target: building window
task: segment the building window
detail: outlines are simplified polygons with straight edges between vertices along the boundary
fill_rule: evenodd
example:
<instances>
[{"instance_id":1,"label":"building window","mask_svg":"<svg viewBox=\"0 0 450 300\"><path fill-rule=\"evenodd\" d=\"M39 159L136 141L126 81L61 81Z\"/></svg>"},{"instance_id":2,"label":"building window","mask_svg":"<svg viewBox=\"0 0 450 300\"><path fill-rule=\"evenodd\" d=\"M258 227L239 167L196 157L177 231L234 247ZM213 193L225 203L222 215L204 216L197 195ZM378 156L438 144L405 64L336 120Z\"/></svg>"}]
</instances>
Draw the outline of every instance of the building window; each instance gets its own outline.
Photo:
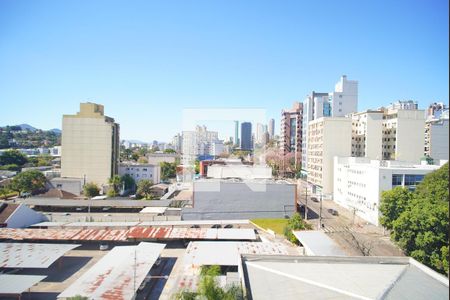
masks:
<instances>
[{"instance_id":1,"label":"building window","mask_svg":"<svg viewBox=\"0 0 450 300\"><path fill-rule=\"evenodd\" d=\"M424 177L424 175L405 175L405 186L410 187L418 185L423 179Z\"/></svg>"},{"instance_id":2,"label":"building window","mask_svg":"<svg viewBox=\"0 0 450 300\"><path fill-rule=\"evenodd\" d=\"M403 175L401 174L393 174L392 177L392 186L394 187L398 186L402 186Z\"/></svg>"}]
</instances>

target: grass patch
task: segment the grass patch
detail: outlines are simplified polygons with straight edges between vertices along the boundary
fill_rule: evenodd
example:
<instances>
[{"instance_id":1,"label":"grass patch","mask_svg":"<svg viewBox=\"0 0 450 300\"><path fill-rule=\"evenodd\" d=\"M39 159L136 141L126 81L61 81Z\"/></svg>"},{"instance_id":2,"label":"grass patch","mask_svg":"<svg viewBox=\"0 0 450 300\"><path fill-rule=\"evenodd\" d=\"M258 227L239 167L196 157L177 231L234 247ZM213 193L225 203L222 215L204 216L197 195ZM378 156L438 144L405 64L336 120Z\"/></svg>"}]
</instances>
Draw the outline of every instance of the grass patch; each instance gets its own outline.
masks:
<instances>
[{"instance_id":1,"label":"grass patch","mask_svg":"<svg viewBox=\"0 0 450 300\"><path fill-rule=\"evenodd\" d=\"M278 234L283 235L284 231L284 229L288 223L288 219L283 219L281 218L277 219L273 219L268 218L264 219L251 219L250 221L259 226L265 229L270 229L274 231L274 232Z\"/></svg>"}]
</instances>

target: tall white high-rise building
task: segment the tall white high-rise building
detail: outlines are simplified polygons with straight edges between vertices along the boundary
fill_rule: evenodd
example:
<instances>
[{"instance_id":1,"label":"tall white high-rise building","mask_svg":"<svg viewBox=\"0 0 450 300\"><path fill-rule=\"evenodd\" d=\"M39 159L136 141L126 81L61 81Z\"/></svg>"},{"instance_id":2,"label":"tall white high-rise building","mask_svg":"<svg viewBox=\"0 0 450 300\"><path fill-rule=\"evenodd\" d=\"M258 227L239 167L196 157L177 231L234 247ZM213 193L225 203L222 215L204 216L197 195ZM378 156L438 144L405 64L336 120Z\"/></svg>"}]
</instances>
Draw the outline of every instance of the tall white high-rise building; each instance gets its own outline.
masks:
<instances>
[{"instance_id":1,"label":"tall white high-rise building","mask_svg":"<svg viewBox=\"0 0 450 300\"><path fill-rule=\"evenodd\" d=\"M432 118L426 120L425 127L425 138L424 155L432 158L436 160L449 160L449 115L447 109L446 113L438 113L439 118L434 119Z\"/></svg>"},{"instance_id":2,"label":"tall white high-rise building","mask_svg":"<svg viewBox=\"0 0 450 300\"><path fill-rule=\"evenodd\" d=\"M78 178L83 179L87 182L93 182L100 186L108 184L108 179L118 173L119 161L119 124L115 123L114 119L104 115L104 106L93 103L81 103L79 112L74 115L64 115L62 123L62 136L61 177Z\"/></svg>"},{"instance_id":3,"label":"tall white high-rise building","mask_svg":"<svg viewBox=\"0 0 450 300\"><path fill-rule=\"evenodd\" d=\"M270 118L268 125L268 129L269 139L273 139L274 137L275 120L272 118L271 120Z\"/></svg>"},{"instance_id":4,"label":"tall white high-rise building","mask_svg":"<svg viewBox=\"0 0 450 300\"><path fill-rule=\"evenodd\" d=\"M307 181L312 184L313 192L317 193L319 192L326 195L331 195L333 192L333 158L336 156L350 156L351 148L352 122L350 118L332 117L325 117L311 121L308 126L308 163L307 167L308 175Z\"/></svg>"},{"instance_id":5,"label":"tall white high-rise building","mask_svg":"<svg viewBox=\"0 0 450 300\"><path fill-rule=\"evenodd\" d=\"M351 113L357 112L358 102L358 81L348 80L346 75L343 75L335 85L335 88L333 92L326 93L313 91L303 102L302 127L301 162L302 174L307 174L308 150L308 124L312 121L324 117L343 117Z\"/></svg>"},{"instance_id":6,"label":"tall white high-rise building","mask_svg":"<svg viewBox=\"0 0 450 300\"><path fill-rule=\"evenodd\" d=\"M257 123L256 129L256 133L255 142L260 145L264 145L266 142L266 134L267 130L265 125L260 123Z\"/></svg>"}]
</instances>

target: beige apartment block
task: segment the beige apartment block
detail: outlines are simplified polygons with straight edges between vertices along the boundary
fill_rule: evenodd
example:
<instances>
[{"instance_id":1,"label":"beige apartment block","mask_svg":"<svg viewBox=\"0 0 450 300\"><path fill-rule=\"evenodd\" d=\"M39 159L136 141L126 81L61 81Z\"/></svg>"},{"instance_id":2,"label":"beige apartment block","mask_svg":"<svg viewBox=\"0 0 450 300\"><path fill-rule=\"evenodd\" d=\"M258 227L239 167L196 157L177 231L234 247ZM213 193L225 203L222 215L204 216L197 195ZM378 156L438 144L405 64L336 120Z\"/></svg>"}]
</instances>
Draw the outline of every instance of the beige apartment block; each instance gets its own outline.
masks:
<instances>
[{"instance_id":1,"label":"beige apartment block","mask_svg":"<svg viewBox=\"0 0 450 300\"><path fill-rule=\"evenodd\" d=\"M423 151L425 139L424 133L425 123L425 114L424 110L410 109L388 109L384 111L383 122L383 146L382 150L383 160L395 160L418 163L423 156Z\"/></svg>"},{"instance_id":2,"label":"beige apartment block","mask_svg":"<svg viewBox=\"0 0 450 300\"><path fill-rule=\"evenodd\" d=\"M382 158L382 151L383 147L382 143L383 137L383 111L372 111L368 110L368 111L352 114L352 149L351 156L358 157L364 157L381 160Z\"/></svg>"},{"instance_id":3,"label":"beige apartment block","mask_svg":"<svg viewBox=\"0 0 450 300\"><path fill-rule=\"evenodd\" d=\"M82 178L87 182L94 182L100 186L107 185L108 179L114 175L118 174L119 154L119 124L115 123L114 119L104 115L104 109L103 105L92 103L81 103L79 112L75 115L63 115L62 134L61 177Z\"/></svg>"},{"instance_id":4,"label":"beige apartment block","mask_svg":"<svg viewBox=\"0 0 450 300\"><path fill-rule=\"evenodd\" d=\"M320 192L326 195L331 195L333 192L333 160L335 156L350 156L352 145L352 119L339 117L325 117L309 122L308 129L308 180L313 186L313 192Z\"/></svg>"}]
</instances>

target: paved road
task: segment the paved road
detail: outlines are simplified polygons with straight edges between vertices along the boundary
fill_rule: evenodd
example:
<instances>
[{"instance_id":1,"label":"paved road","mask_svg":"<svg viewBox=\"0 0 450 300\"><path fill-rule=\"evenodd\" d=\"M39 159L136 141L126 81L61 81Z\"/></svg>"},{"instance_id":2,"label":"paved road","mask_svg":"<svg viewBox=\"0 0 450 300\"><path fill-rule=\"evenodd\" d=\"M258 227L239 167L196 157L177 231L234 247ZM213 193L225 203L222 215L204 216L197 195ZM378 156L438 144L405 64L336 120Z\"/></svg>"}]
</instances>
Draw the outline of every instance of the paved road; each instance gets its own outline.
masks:
<instances>
[{"instance_id":1,"label":"paved road","mask_svg":"<svg viewBox=\"0 0 450 300\"><path fill-rule=\"evenodd\" d=\"M370 224L350 211L338 205L334 202L330 200L325 200L317 202L312 201L310 197L315 197L320 200L320 196L310 194L310 190L308 190L308 200L306 203L306 182L298 180L299 204L307 205L308 215L308 222L312 225L314 229L319 229L319 215L323 216L321 220L323 225L322 229L331 237L350 255L390 256L403 256L402 251L391 242L387 234L383 232L383 229L374 225ZM334 216L327 209L333 209L339 212L339 216ZM322 203L322 209L319 208ZM302 215L304 218L304 211Z\"/></svg>"}]
</instances>

